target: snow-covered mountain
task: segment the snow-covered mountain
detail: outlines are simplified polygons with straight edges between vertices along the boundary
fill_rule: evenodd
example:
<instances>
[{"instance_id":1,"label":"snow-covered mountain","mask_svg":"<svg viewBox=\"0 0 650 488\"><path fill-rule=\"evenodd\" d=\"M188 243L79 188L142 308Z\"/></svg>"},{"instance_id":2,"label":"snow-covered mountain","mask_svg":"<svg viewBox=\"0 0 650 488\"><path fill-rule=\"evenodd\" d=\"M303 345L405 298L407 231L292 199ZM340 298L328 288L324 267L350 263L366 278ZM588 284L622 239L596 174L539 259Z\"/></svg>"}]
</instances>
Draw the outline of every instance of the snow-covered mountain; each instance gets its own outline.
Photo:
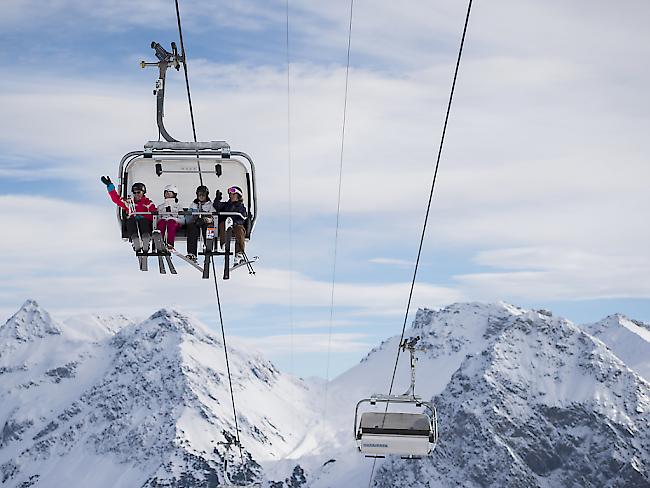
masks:
<instances>
[{"instance_id":1,"label":"snow-covered mountain","mask_svg":"<svg viewBox=\"0 0 650 488\"><path fill-rule=\"evenodd\" d=\"M650 385L630 369L601 342L567 320L553 316L549 311L528 311L506 304L453 304L441 310L419 310L407 337L420 336L424 352L420 353L417 372L417 393L437 404L441 440L432 456L419 461L390 458L374 462L354 455L350 417L357 400L376 392L387 392L395 360L399 338L393 337L371 351L361 363L334 380L330 386L329 433L321 434L320 459L334 459L320 469L315 461L308 469L311 487L348 486L368 486L372 471L374 487L519 486L650 486ZM408 355L401 354L393 393L403 393L408 387Z\"/></svg>"},{"instance_id":2,"label":"snow-covered mountain","mask_svg":"<svg viewBox=\"0 0 650 488\"><path fill-rule=\"evenodd\" d=\"M618 317L579 327L546 311L530 311L506 304L455 304L438 311L419 309L406 337L421 336L416 393L437 403L441 441L431 457L421 460L381 459L374 463L357 452L353 437L353 410L359 399L388 391L399 339L393 336L375 348L357 365L328 384L302 382L278 371L268 360L228 343L244 462L236 449L225 444L236 432L221 340L197 320L172 310L160 310L142 323L119 317L86 316L58 323L31 300L0 329L0 480L8 486L215 487L223 481L223 464L227 458L231 480L241 484L255 482L266 488L369 487L377 487L516 486L650 486L650 384L642 378L645 324ZM394 393L404 393L409 383L408 355L399 356ZM635 350L635 338L624 331L634 333L643 346Z\"/></svg>"},{"instance_id":3,"label":"snow-covered mountain","mask_svg":"<svg viewBox=\"0 0 650 488\"><path fill-rule=\"evenodd\" d=\"M603 341L611 350L616 355L629 367L634 370L650 382L650 325L639 321L632 320L621 314L614 314L598 322L581 326L586 332Z\"/></svg>"},{"instance_id":4,"label":"snow-covered mountain","mask_svg":"<svg viewBox=\"0 0 650 488\"><path fill-rule=\"evenodd\" d=\"M242 444L242 458L237 448L227 445L236 435L222 342L198 321L174 311L160 310L143 322L128 324L123 319L108 325L105 320L86 320L89 330L80 334L79 319L72 324L57 323L33 301L28 301L0 330L1 335L8 338L0 355L0 481L11 486L42 486L53 487L214 486L223 481L224 459L230 459L229 471L232 481L252 481L264 478L260 462L282 459L297 444L299 433L305 431L309 415L307 388L299 381L282 374L269 361L233 347L229 350Z\"/></svg>"}]
</instances>

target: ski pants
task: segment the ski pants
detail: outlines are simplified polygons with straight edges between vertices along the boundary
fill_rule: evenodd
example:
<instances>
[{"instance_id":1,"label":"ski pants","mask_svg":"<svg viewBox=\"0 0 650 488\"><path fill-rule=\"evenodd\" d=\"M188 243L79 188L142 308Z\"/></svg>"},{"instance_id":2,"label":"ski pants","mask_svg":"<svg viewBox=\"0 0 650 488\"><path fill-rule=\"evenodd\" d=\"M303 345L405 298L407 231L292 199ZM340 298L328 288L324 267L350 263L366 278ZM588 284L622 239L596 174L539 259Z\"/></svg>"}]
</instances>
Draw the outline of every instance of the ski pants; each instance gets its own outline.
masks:
<instances>
[{"instance_id":1,"label":"ski pants","mask_svg":"<svg viewBox=\"0 0 650 488\"><path fill-rule=\"evenodd\" d=\"M177 231L180 227L180 224L176 220L172 219L159 219L156 226L161 233L164 238L166 233L166 241L170 246L174 246L175 239Z\"/></svg>"},{"instance_id":2,"label":"ski pants","mask_svg":"<svg viewBox=\"0 0 650 488\"><path fill-rule=\"evenodd\" d=\"M208 224L202 219L198 219L188 223L187 226L187 254L197 255L198 240L200 231L202 235L204 240L206 236L206 229L209 227L214 225L212 224Z\"/></svg>"},{"instance_id":3,"label":"ski pants","mask_svg":"<svg viewBox=\"0 0 650 488\"><path fill-rule=\"evenodd\" d=\"M141 250L148 251L151 238L152 226L152 222L146 219L136 219L135 217L131 217L126 220L126 226L127 232L131 240L133 247L136 252Z\"/></svg>"},{"instance_id":4,"label":"ski pants","mask_svg":"<svg viewBox=\"0 0 650 488\"><path fill-rule=\"evenodd\" d=\"M244 226L240 224L234 224L232 229L233 231L233 236L235 239L235 253L244 252L245 246L245 241L246 231ZM225 222L221 221L223 222L219 222L219 239L222 247L225 246Z\"/></svg>"}]
</instances>

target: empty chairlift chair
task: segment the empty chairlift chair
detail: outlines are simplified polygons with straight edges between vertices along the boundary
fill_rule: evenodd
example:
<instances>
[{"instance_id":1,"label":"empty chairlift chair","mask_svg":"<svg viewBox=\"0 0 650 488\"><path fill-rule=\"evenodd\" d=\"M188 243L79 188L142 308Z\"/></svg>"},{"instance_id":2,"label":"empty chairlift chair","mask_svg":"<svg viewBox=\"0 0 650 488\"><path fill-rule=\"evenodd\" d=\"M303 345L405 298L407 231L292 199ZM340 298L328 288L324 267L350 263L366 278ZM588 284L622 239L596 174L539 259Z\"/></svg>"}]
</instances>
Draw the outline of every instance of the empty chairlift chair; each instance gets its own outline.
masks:
<instances>
[{"instance_id":1,"label":"empty chairlift chair","mask_svg":"<svg viewBox=\"0 0 650 488\"><path fill-rule=\"evenodd\" d=\"M435 447L437 440L437 416L435 406L430 402L425 402L419 397L414 394L415 378L415 344L420 337L405 339L400 347L409 350L411 358L411 385L408 391L403 395L375 395L359 401L356 406L354 423L355 431L355 437L359 451L369 457L384 457L388 455L396 455L408 458L417 458L429 455ZM359 408L366 403L372 406L379 404L386 405L379 411L365 411L359 417ZM412 412L413 407L423 409L421 413ZM387 411L390 405L401 411ZM412 406L407 410L408 405Z\"/></svg>"}]
</instances>

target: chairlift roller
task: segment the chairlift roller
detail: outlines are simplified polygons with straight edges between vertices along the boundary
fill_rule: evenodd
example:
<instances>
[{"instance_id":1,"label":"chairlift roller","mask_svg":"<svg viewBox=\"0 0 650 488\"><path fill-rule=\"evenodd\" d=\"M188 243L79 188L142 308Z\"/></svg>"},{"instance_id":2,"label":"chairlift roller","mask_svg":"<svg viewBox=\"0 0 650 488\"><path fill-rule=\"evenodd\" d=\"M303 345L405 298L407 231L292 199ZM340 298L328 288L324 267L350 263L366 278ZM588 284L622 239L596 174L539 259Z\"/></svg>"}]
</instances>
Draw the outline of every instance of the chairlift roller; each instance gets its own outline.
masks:
<instances>
[{"instance_id":1,"label":"chairlift roller","mask_svg":"<svg viewBox=\"0 0 650 488\"><path fill-rule=\"evenodd\" d=\"M424 401L414 393L415 383L415 365L417 360L415 356L415 344L420 337L402 341L401 348L409 351L411 362L411 382L409 390L404 395L381 395L377 394L359 401L355 409L354 426L354 433L359 451L368 457L384 457L388 455L397 455L408 458L417 458L429 455L435 447L438 438L436 409L433 403ZM375 406L379 404L385 405L384 411L366 411L359 416L359 409L365 403ZM423 413L414 413L409 405L418 408L423 408ZM388 412L389 404L401 411Z\"/></svg>"}]
</instances>

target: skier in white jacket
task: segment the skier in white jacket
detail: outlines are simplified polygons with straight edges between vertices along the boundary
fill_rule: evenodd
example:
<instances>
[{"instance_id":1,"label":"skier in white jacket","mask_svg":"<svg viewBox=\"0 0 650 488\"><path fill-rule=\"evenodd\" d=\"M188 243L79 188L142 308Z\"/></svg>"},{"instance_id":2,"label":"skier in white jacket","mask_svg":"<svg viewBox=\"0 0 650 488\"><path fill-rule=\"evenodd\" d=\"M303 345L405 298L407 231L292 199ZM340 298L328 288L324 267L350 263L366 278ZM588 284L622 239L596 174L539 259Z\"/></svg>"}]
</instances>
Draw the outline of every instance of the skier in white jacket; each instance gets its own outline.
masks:
<instances>
[{"instance_id":1,"label":"skier in white jacket","mask_svg":"<svg viewBox=\"0 0 650 488\"><path fill-rule=\"evenodd\" d=\"M156 227L164 237L166 234L166 241L169 246L173 248L177 231L181 227L184 220L178 213L183 211L182 207L178 202L178 189L176 185L171 184L164 187L164 202L157 207L158 213L158 218Z\"/></svg>"},{"instance_id":2,"label":"skier in white jacket","mask_svg":"<svg viewBox=\"0 0 650 488\"><path fill-rule=\"evenodd\" d=\"M197 252L199 232L200 230L205 240L207 227L214 226L214 218L210 215L193 215L188 217L187 228L187 257L195 262L197 258ZM192 203L189 208L192 213L212 213L214 210L209 195L209 191L206 186L202 185L196 188L197 197Z\"/></svg>"}]
</instances>

